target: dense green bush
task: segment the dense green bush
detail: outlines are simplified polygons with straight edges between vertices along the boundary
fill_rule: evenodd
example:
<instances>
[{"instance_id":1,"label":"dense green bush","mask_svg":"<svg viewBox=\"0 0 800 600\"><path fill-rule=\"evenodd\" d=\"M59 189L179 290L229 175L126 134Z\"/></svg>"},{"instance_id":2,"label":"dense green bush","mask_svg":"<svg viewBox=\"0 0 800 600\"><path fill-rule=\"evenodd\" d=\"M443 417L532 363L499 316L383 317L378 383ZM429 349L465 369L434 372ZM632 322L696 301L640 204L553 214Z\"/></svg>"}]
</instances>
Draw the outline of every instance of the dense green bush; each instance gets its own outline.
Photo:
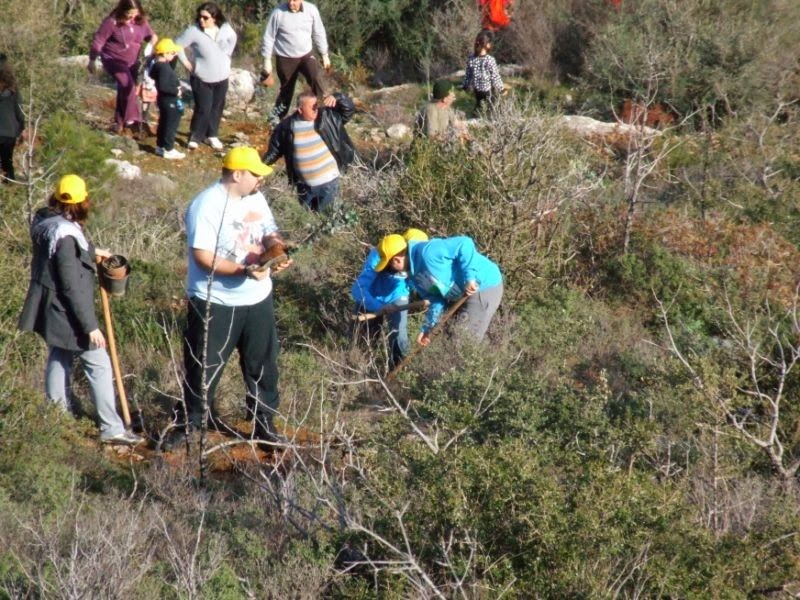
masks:
<instances>
[{"instance_id":1,"label":"dense green bush","mask_svg":"<svg viewBox=\"0 0 800 600\"><path fill-rule=\"evenodd\" d=\"M798 18L796 3L787 3L779 0L754 4L749 2L728 2L724 7L703 1L646 0L642 2L623 3L621 10L596 29L586 56L585 70L582 79L585 87L602 94L605 106L598 107L607 113L610 108L618 108L624 97L646 102L663 102L680 115L689 116L699 112L699 118L716 120L725 115L750 111L752 107L770 103L776 98L796 98L797 82L788 65L779 66L780 60L776 59L776 39L784 44L779 54L790 54L800 41L791 24Z\"/></svg>"}]
</instances>

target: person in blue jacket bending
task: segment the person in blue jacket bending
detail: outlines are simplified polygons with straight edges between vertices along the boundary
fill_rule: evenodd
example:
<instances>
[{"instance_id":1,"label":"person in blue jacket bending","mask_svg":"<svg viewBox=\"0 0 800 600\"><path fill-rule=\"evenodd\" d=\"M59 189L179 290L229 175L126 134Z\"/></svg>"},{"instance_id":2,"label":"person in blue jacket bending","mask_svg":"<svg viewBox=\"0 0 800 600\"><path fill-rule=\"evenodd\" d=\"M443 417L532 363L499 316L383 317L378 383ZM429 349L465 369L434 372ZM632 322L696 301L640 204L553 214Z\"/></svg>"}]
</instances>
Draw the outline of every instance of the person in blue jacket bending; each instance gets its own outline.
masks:
<instances>
[{"instance_id":1,"label":"person in blue jacket bending","mask_svg":"<svg viewBox=\"0 0 800 600\"><path fill-rule=\"evenodd\" d=\"M378 272L375 268L381 259L377 248L372 248L369 252L361 271L351 288L351 294L356 304L356 312L370 312L380 315L368 324L368 332L374 331L373 326L379 327L383 321L381 314L387 307L394 305L398 306L408 304L411 290L406 273L397 272ZM390 362L392 366L398 363L409 351L409 341L407 327L408 310L404 310L385 315L389 326L388 341L391 351ZM428 236L422 231L411 227L400 237L405 241L428 241Z\"/></svg>"},{"instance_id":2,"label":"person in blue jacket bending","mask_svg":"<svg viewBox=\"0 0 800 600\"><path fill-rule=\"evenodd\" d=\"M493 316L500 304L503 292L502 276L498 266L488 258L477 251L473 239L461 236L426 241L407 241L401 236L393 234L382 238L377 247L380 259L375 268L376 272L408 273L412 288L424 299L430 302L421 332L416 339L419 344L426 347L430 342L430 332L437 323L446 304L457 300L462 296L468 296L462 317L466 330L480 340L484 337Z\"/></svg>"}]
</instances>

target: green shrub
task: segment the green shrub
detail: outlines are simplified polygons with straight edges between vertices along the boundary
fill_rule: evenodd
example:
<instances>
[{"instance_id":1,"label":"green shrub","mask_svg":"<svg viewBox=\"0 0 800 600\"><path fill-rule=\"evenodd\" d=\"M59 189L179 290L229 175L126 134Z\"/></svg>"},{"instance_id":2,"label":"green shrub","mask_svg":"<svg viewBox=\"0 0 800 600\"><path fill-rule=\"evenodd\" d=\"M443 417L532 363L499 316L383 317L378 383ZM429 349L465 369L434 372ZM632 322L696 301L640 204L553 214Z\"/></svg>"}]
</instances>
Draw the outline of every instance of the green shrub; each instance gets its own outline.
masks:
<instances>
[{"instance_id":1,"label":"green shrub","mask_svg":"<svg viewBox=\"0 0 800 600\"><path fill-rule=\"evenodd\" d=\"M727 3L725 7L702 1L647 0L625 5L616 15L597 28L590 48L587 52L583 81L588 88L603 90L606 95L606 108L618 107L624 97L665 103L680 115L689 115L699 110L701 116L713 119L768 102L776 96L785 96L795 82L785 64L782 76L776 76L774 39L780 39L791 47L796 47L800 40L789 24L798 18L796 3L773 1L755 4L741 1ZM775 64L775 69L764 69L765 64Z\"/></svg>"},{"instance_id":2,"label":"green shrub","mask_svg":"<svg viewBox=\"0 0 800 600\"><path fill-rule=\"evenodd\" d=\"M75 119L71 114L60 110L47 120L42 129L43 144L41 149L40 160L42 164L54 166L57 177L69 173L76 173L85 179L92 199L99 199L103 197L103 185L114 175L114 167L105 164L105 160L111 157L111 146L106 136Z\"/></svg>"}]
</instances>

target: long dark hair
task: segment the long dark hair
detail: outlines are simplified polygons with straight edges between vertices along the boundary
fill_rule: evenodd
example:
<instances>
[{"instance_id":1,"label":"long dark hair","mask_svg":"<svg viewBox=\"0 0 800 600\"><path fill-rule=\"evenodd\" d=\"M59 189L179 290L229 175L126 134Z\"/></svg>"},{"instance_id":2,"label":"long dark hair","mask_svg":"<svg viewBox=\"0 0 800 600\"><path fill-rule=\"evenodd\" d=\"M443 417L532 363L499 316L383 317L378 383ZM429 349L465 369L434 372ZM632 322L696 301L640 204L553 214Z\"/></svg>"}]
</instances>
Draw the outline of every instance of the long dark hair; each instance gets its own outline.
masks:
<instances>
[{"instance_id":1,"label":"long dark hair","mask_svg":"<svg viewBox=\"0 0 800 600\"><path fill-rule=\"evenodd\" d=\"M219 27L227 21L222 11L218 5L212 2L205 2L198 6L196 13L196 18L197 26L201 29L203 29L202 21L200 19L200 13L204 11L208 12L213 18L217 27Z\"/></svg>"},{"instance_id":2,"label":"long dark hair","mask_svg":"<svg viewBox=\"0 0 800 600\"><path fill-rule=\"evenodd\" d=\"M10 90L13 94L17 91L16 79L10 66L6 60L3 60L0 64L0 91ZM5 55L1 56L5 59Z\"/></svg>"},{"instance_id":3,"label":"long dark hair","mask_svg":"<svg viewBox=\"0 0 800 600\"><path fill-rule=\"evenodd\" d=\"M62 202L55 193L48 199L48 205L51 210L62 215L68 220L75 222L83 226L88 218L90 207L90 201L88 197L82 202L75 204Z\"/></svg>"},{"instance_id":4,"label":"long dark hair","mask_svg":"<svg viewBox=\"0 0 800 600\"><path fill-rule=\"evenodd\" d=\"M492 43L492 37L490 32L483 30L476 36L474 44L474 55L478 56L482 50Z\"/></svg>"},{"instance_id":5,"label":"long dark hair","mask_svg":"<svg viewBox=\"0 0 800 600\"><path fill-rule=\"evenodd\" d=\"M111 15L113 17L119 22L124 20L125 15L128 11L136 9L139 13L137 17L133 20L138 24L142 24L148 19L140 0L119 0L115 8L112 10Z\"/></svg>"}]
</instances>

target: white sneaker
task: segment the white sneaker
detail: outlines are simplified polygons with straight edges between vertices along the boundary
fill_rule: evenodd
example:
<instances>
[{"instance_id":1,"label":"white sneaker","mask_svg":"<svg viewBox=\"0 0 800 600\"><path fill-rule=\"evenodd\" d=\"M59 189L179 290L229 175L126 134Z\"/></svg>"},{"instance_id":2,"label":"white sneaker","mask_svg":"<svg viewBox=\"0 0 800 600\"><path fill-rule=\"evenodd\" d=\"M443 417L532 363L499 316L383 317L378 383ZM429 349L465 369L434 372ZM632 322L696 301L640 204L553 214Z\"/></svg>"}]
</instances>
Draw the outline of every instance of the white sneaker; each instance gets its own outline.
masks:
<instances>
[{"instance_id":1,"label":"white sneaker","mask_svg":"<svg viewBox=\"0 0 800 600\"><path fill-rule=\"evenodd\" d=\"M197 149L199 146L197 142L192 140L187 143L187 148L193 150Z\"/></svg>"},{"instance_id":2,"label":"white sneaker","mask_svg":"<svg viewBox=\"0 0 800 600\"><path fill-rule=\"evenodd\" d=\"M158 156L164 156L164 149L161 147L156 147L155 150L155 154Z\"/></svg>"},{"instance_id":3,"label":"white sneaker","mask_svg":"<svg viewBox=\"0 0 800 600\"><path fill-rule=\"evenodd\" d=\"M165 159L176 160L185 158L185 154L175 149L170 150L165 150L162 155Z\"/></svg>"},{"instance_id":4,"label":"white sneaker","mask_svg":"<svg viewBox=\"0 0 800 600\"><path fill-rule=\"evenodd\" d=\"M216 137L209 137L204 141L215 150L223 150L224 146L220 140Z\"/></svg>"}]
</instances>

